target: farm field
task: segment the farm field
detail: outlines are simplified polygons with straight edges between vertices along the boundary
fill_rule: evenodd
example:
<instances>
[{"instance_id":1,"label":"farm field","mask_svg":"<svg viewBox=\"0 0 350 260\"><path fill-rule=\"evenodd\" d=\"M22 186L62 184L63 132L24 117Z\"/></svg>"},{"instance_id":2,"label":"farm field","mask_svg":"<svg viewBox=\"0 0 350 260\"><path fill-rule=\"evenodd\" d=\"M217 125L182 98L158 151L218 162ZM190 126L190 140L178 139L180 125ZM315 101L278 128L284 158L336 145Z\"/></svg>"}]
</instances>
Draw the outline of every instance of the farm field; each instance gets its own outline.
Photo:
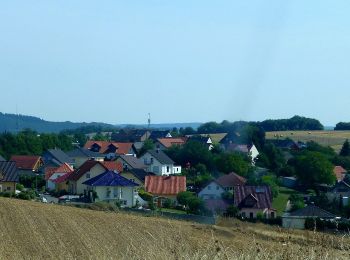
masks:
<instances>
[{"instance_id":1,"label":"farm field","mask_svg":"<svg viewBox=\"0 0 350 260\"><path fill-rule=\"evenodd\" d=\"M48 204L0 198L0 259L209 259L350 259L350 238L306 231L290 231L279 228L256 224L244 223L237 220L222 220L215 226L209 226L160 218L136 216L118 212L105 212Z\"/></svg>"},{"instance_id":2,"label":"farm field","mask_svg":"<svg viewBox=\"0 0 350 260\"><path fill-rule=\"evenodd\" d=\"M295 141L301 141L303 142L314 141L322 145L330 146L337 152L339 152L342 146L346 139L350 139L350 131L278 131L274 132L266 132L266 138L271 140L279 138L281 139L288 138L292 139Z\"/></svg>"}]
</instances>

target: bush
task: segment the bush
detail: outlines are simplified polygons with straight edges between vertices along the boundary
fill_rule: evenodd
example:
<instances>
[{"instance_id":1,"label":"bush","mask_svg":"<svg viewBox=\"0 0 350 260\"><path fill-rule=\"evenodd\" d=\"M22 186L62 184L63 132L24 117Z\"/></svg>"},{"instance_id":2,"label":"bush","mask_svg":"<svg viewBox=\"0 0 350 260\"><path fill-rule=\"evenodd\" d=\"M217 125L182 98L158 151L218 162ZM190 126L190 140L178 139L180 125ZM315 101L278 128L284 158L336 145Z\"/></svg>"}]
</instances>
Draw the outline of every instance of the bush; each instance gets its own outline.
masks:
<instances>
[{"instance_id":1,"label":"bush","mask_svg":"<svg viewBox=\"0 0 350 260\"><path fill-rule=\"evenodd\" d=\"M231 205L227 208L226 212L226 216L229 217L236 217L238 215L239 211L239 209L233 205Z\"/></svg>"},{"instance_id":2,"label":"bush","mask_svg":"<svg viewBox=\"0 0 350 260\"><path fill-rule=\"evenodd\" d=\"M163 203L163 207L166 208L170 208L172 205L172 201L170 199L166 199Z\"/></svg>"},{"instance_id":3,"label":"bush","mask_svg":"<svg viewBox=\"0 0 350 260\"><path fill-rule=\"evenodd\" d=\"M153 196L152 194L147 192L142 189L141 188L138 192L139 196L145 201L149 202L153 200Z\"/></svg>"}]
</instances>

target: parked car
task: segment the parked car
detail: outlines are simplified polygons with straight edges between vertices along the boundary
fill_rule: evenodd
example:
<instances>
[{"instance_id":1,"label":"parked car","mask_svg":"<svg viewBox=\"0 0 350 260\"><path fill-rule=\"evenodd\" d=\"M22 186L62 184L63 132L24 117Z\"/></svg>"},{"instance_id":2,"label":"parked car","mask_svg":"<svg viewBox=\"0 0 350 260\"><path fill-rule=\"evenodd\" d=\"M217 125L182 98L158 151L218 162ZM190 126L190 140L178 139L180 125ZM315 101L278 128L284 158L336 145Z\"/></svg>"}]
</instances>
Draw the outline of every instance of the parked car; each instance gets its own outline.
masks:
<instances>
[{"instance_id":1,"label":"parked car","mask_svg":"<svg viewBox=\"0 0 350 260\"><path fill-rule=\"evenodd\" d=\"M74 195L65 195L58 198L58 203L76 202L78 202L80 200L80 196Z\"/></svg>"}]
</instances>

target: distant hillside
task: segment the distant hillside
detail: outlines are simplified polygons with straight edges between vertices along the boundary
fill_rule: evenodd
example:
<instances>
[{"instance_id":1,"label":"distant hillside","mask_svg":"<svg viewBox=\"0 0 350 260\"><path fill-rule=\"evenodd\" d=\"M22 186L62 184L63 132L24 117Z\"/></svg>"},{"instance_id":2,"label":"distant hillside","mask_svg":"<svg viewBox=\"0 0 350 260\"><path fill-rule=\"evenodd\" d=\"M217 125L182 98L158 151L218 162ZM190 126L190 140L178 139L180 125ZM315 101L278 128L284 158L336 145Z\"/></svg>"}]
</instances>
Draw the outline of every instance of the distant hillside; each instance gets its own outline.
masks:
<instances>
[{"instance_id":1,"label":"distant hillside","mask_svg":"<svg viewBox=\"0 0 350 260\"><path fill-rule=\"evenodd\" d=\"M192 127L192 128L196 130L198 127L202 125L202 123L195 122L191 122L189 123L173 123L155 124L151 124L151 128L155 129L159 129L164 130L172 129L175 127L179 129L180 128ZM144 129L142 128L146 128L149 126L146 124L120 124L116 126L122 128L126 127L127 128L135 128L140 129L138 128Z\"/></svg>"},{"instance_id":2,"label":"distant hillside","mask_svg":"<svg viewBox=\"0 0 350 260\"><path fill-rule=\"evenodd\" d=\"M11 114L5 114L0 112L0 132L15 132L20 131L24 129L29 128L36 131L40 133L57 133L63 130L71 129L75 129L80 127L89 126L97 126L108 127L110 128L114 126L108 124L102 123L95 123L97 122L89 123L75 123L67 121L65 122L54 122L46 121L42 119L32 116L19 115Z\"/></svg>"}]
</instances>

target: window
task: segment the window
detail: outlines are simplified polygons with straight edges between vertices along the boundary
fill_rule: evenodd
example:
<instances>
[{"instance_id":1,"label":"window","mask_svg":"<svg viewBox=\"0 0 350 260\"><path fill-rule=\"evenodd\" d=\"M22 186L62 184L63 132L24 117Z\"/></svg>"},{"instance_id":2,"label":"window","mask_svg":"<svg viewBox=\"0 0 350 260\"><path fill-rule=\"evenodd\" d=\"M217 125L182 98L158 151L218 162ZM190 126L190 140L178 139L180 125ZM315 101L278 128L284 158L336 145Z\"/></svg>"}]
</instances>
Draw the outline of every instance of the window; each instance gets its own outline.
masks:
<instances>
[{"instance_id":1,"label":"window","mask_svg":"<svg viewBox=\"0 0 350 260\"><path fill-rule=\"evenodd\" d=\"M170 170L170 167L168 165L167 167L167 172L171 171Z\"/></svg>"},{"instance_id":2,"label":"window","mask_svg":"<svg viewBox=\"0 0 350 260\"><path fill-rule=\"evenodd\" d=\"M110 188L107 188L106 193L106 197L109 198L111 193L111 192Z\"/></svg>"},{"instance_id":3,"label":"window","mask_svg":"<svg viewBox=\"0 0 350 260\"><path fill-rule=\"evenodd\" d=\"M249 215L250 219L252 219L254 218L254 216L253 212L250 212L250 217Z\"/></svg>"},{"instance_id":4,"label":"window","mask_svg":"<svg viewBox=\"0 0 350 260\"><path fill-rule=\"evenodd\" d=\"M11 187L7 187L7 191L10 191L11 189Z\"/></svg>"},{"instance_id":5,"label":"window","mask_svg":"<svg viewBox=\"0 0 350 260\"><path fill-rule=\"evenodd\" d=\"M246 213L244 212L242 212L241 215L244 219L246 217Z\"/></svg>"},{"instance_id":6,"label":"window","mask_svg":"<svg viewBox=\"0 0 350 260\"><path fill-rule=\"evenodd\" d=\"M87 173L86 176L87 179L91 178L91 177L90 173Z\"/></svg>"},{"instance_id":7,"label":"window","mask_svg":"<svg viewBox=\"0 0 350 260\"><path fill-rule=\"evenodd\" d=\"M271 218L275 218L275 212L271 212Z\"/></svg>"},{"instance_id":8,"label":"window","mask_svg":"<svg viewBox=\"0 0 350 260\"><path fill-rule=\"evenodd\" d=\"M152 158L150 158L151 165L152 164L154 163L154 159Z\"/></svg>"},{"instance_id":9,"label":"window","mask_svg":"<svg viewBox=\"0 0 350 260\"><path fill-rule=\"evenodd\" d=\"M216 190L219 190L219 186L216 186Z\"/></svg>"},{"instance_id":10,"label":"window","mask_svg":"<svg viewBox=\"0 0 350 260\"><path fill-rule=\"evenodd\" d=\"M211 186L208 186L208 190L211 190Z\"/></svg>"}]
</instances>

